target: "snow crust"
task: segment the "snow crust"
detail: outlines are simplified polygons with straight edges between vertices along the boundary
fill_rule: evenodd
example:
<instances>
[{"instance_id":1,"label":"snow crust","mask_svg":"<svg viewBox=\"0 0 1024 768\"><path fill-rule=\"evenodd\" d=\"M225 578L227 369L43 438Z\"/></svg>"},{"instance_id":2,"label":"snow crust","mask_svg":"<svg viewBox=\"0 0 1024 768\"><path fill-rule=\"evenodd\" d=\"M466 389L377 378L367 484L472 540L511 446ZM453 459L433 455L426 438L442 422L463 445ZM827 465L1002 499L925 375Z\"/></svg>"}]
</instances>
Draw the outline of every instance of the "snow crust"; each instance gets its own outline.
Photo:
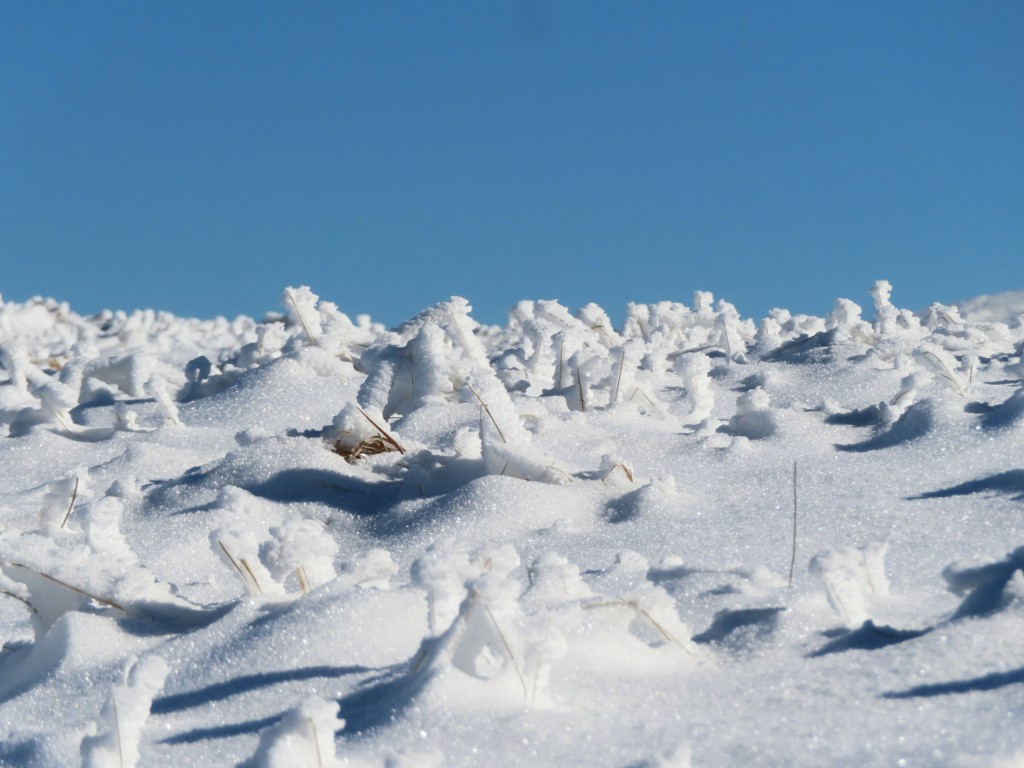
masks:
<instances>
[{"instance_id":1,"label":"snow crust","mask_svg":"<svg viewBox=\"0 0 1024 768\"><path fill-rule=\"evenodd\" d=\"M873 312L844 297L825 318L776 310L756 322L703 291L684 303L631 304L619 329L596 304L573 311L551 300L519 302L503 327L480 326L461 297L430 307L393 330L346 314L304 285L284 290L280 314L201 322L152 311L81 316L50 298L0 307L0 766L620 766L1023 765L1024 755L1024 321L1014 294L914 312L895 306L890 283L869 287Z\"/></svg>"}]
</instances>

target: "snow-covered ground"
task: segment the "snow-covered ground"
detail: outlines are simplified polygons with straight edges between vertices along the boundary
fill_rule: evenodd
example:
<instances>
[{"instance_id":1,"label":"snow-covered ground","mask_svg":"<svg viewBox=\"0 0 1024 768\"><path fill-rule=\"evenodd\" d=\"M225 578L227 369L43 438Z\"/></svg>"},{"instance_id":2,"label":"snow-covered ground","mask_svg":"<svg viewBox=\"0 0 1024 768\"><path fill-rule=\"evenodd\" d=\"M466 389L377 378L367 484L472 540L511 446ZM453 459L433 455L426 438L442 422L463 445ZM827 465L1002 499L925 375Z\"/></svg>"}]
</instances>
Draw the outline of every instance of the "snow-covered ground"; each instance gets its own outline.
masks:
<instances>
[{"instance_id":1,"label":"snow-covered ground","mask_svg":"<svg viewBox=\"0 0 1024 768\"><path fill-rule=\"evenodd\" d=\"M878 283L860 306L842 299L825 319L777 311L755 323L703 292L684 304L631 305L620 329L594 304L573 313L554 301L523 301L503 328L478 326L461 298L432 307L393 330L348 316L302 287L285 290L281 315L198 322L151 311L82 317L52 299L0 305L0 764L12 766L645 766L1024 766L1024 305L1005 299L911 313L891 304L889 284Z\"/></svg>"}]
</instances>

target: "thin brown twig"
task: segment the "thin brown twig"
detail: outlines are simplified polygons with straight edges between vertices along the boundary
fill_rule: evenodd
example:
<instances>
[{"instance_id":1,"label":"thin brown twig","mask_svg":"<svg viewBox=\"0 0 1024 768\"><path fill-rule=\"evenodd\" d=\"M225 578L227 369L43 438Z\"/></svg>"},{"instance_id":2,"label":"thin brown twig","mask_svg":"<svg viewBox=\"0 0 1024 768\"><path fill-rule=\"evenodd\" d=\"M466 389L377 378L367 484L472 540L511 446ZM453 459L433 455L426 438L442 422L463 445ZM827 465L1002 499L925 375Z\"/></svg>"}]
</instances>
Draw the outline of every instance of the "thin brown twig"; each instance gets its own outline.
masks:
<instances>
[{"instance_id":1,"label":"thin brown twig","mask_svg":"<svg viewBox=\"0 0 1024 768\"><path fill-rule=\"evenodd\" d=\"M74 507L77 498L80 479L76 474L73 489L68 508L65 515L62 520L60 527L62 530L68 521Z\"/></svg>"},{"instance_id":2,"label":"thin brown twig","mask_svg":"<svg viewBox=\"0 0 1024 768\"><path fill-rule=\"evenodd\" d=\"M557 389L561 389L563 386L562 382L563 380L563 361L564 339L560 339L559 350L559 357L557 374L558 380Z\"/></svg>"},{"instance_id":3,"label":"thin brown twig","mask_svg":"<svg viewBox=\"0 0 1024 768\"><path fill-rule=\"evenodd\" d=\"M39 615L38 611L31 603L28 599L6 590L0 590L0 595L6 596L19 601L26 605L32 613L38 616Z\"/></svg>"},{"instance_id":4,"label":"thin brown twig","mask_svg":"<svg viewBox=\"0 0 1024 768\"><path fill-rule=\"evenodd\" d=\"M616 469L621 469L630 482L634 482L634 476L630 468L621 462L614 465L606 474L602 480L602 482L607 482L608 479Z\"/></svg>"},{"instance_id":5,"label":"thin brown twig","mask_svg":"<svg viewBox=\"0 0 1024 768\"><path fill-rule=\"evenodd\" d=\"M111 700L113 709L115 725L115 730L118 748L119 761L121 768L124 768L125 763L122 744L120 722L117 704L116 689L111 692Z\"/></svg>"},{"instance_id":6,"label":"thin brown twig","mask_svg":"<svg viewBox=\"0 0 1024 768\"><path fill-rule=\"evenodd\" d=\"M84 590L43 572L19 563L7 563L11 567L16 567L28 571L55 583L78 594L107 606L121 611L127 615L138 617L141 615L129 610L114 600L96 595Z\"/></svg>"},{"instance_id":7,"label":"thin brown twig","mask_svg":"<svg viewBox=\"0 0 1024 768\"><path fill-rule=\"evenodd\" d=\"M466 382L466 385L479 402L487 414L497 430L504 444L507 444L508 442L501 429L486 403L472 385Z\"/></svg>"},{"instance_id":8,"label":"thin brown twig","mask_svg":"<svg viewBox=\"0 0 1024 768\"><path fill-rule=\"evenodd\" d=\"M221 539L217 539L218 546L219 546L232 565L238 572L244 582L245 580L245 573L223 543Z\"/></svg>"},{"instance_id":9,"label":"thin brown twig","mask_svg":"<svg viewBox=\"0 0 1024 768\"><path fill-rule=\"evenodd\" d=\"M793 588L794 573L796 557L797 541L798 499L798 484L797 463L794 459L793 468L793 512L792 535L791 558L789 572L788 587Z\"/></svg>"},{"instance_id":10,"label":"thin brown twig","mask_svg":"<svg viewBox=\"0 0 1024 768\"><path fill-rule=\"evenodd\" d=\"M590 326L590 330L596 330L604 334L610 343L615 343L611 336L608 332L603 324L599 323L595 323Z\"/></svg>"},{"instance_id":11,"label":"thin brown twig","mask_svg":"<svg viewBox=\"0 0 1024 768\"><path fill-rule=\"evenodd\" d=\"M482 599L480 602L486 612L498 635L502 642L515 670L524 693L524 697L528 699L529 695L526 683L515 656L504 634L489 607ZM479 597L476 593L473 597Z\"/></svg>"},{"instance_id":12,"label":"thin brown twig","mask_svg":"<svg viewBox=\"0 0 1024 768\"><path fill-rule=\"evenodd\" d=\"M621 350L619 368L617 376L615 389L612 402L618 402L619 393L625 360L625 355L626 351L624 345Z\"/></svg>"},{"instance_id":13,"label":"thin brown twig","mask_svg":"<svg viewBox=\"0 0 1024 768\"><path fill-rule=\"evenodd\" d=\"M583 606L584 609L590 609L608 607L629 607L641 615L661 634L664 639L676 645L690 655L693 656L693 652L662 625L647 611L634 600L628 599L617 600L594 603L590 603Z\"/></svg>"},{"instance_id":14,"label":"thin brown twig","mask_svg":"<svg viewBox=\"0 0 1024 768\"><path fill-rule=\"evenodd\" d=\"M931 351L925 351L923 354L934 361L940 367L939 374L950 381L960 396L966 396L966 392L960 384L956 377L955 373L950 369L944 361Z\"/></svg>"},{"instance_id":15,"label":"thin brown twig","mask_svg":"<svg viewBox=\"0 0 1024 768\"><path fill-rule=\"evenodd\" d=\"M321 754L317 728L315 722L312 718L306 718L312 730L315 750L317 761L317 765L322 768L323 762Z\"/></svg>"},{"instance_id":16,"label":"thin brown twig","mask_svg":"<svg viewBox=\"0 0 1024 768\"><path fill-rule=\"evenodd\" d=\"M552 464L545 465L546 470L547 469L555 471L563 475L570 483L574 482L573 478L569 473L562 469Z\"/></svg>"},{"instance_id":17,"label":"thin brown twig","mask_svg":"<svg viewBox=\"0 0 1024 768\"><path fill-rule=\"evenodd\" d=\"M380 426L359 406L354 406L378 432L383 440L393 447L397 451L401 454L406 454L405 449L398 443L396 439Z\"/></svg>"},{"instance_id":18,"label":"thin brown twig","mask_svg":"<svg viewBox=\"0 0 1024 768\"><path fill-rule=\"evenodd\" d=\"M656 406L654 402L640 387L636 387L631 395L628 399L632 401L637 393L640 393L644 398L657 413L661 413L660 409Z\"/></svg>"},{"instance_id":19,"label":"thin brown twig","mask_svg":"<svg viewBox=\"0 0 1024 768\"><path fill-rule=\"evenodd\" d=\"M259 594L263 594L263 591L254 572L245 558L240 558L241 563L250 577Z\"/></svg>"}]
</instances>

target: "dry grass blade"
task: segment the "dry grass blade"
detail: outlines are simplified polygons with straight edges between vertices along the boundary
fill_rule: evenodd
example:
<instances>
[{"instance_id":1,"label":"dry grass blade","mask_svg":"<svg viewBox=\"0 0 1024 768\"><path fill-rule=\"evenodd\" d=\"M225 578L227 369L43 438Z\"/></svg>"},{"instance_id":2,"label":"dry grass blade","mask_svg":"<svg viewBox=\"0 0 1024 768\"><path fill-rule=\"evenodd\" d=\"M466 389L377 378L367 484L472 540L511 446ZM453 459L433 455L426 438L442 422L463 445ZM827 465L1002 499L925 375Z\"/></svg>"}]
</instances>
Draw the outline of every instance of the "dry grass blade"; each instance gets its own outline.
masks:
<instances>
[{"instance_id":1,"label":"dry grass blade","mask_svg":"<svg viewBox=\"0 0 1024 768\"><path fill-rule=\"evenodd\" d=\"M797 468L797 461L793 462L793 511L792 534L791 561L789 571L788 587L793 588L794 573L797 543L797 520L798 506L797 485L798 481Z\"/></svg>"},{"instance_id":2,"label":"dry grass blade","mask_svg":"<svg viewBox=\"0 0 1024 768\"><path fill-rule=\"evenodd\" d=\"M561 340L559 346L559 356L557 372L557 389L561 389L563 386L563 358L564 340Z\"/></svg>"},{"instance_id":3,"label":"dry grass blade","mask_svg":"<svg viewBox=\"0 0 1024 768\"><path fill-rule=\"evenodd\" d=\"M427 659L429 655L427 648L423 648L418 653L411 666L410 672L414 674L420 670Z\"/></svg>"},{"instance_id":4,"label":"dry grass blade","mask_svg":"<svg viewBox=\"0 0 1024 768\"><path fill-rule=\"evenodd\" d=\"M296 576L303 594L309 594L309 584L308 579L306 576L304 566L300 565L295 571Z\"/></svg>"},{"instance_id":5,"label":"dry grass blade","mask_svg":"<svg viewBox=\"0 0 1024 768\"><path fill-rule=\"evenodd\" d=\"M410 382L412 395L415 399L416 391L415 364L415 361L411 347L408 351L408 355L410 362Z\"/></svg>"},{"instance_id":6,"label":"dry grass blade","mask_svg":"<svg viewBox=\"0 0 1024 768\"><path fill-rule=\"evenodd\" d=\"M91 593L43 572L19 563L7 563L8 566L22 569L59 585L69 590L94 601L120 611L129 616L139 618L140 615L126 608L112 599L102 597Z\"/></svg>"},{"instance_id":7,"label":"dry grass blade","mask_svg":"<svg viewBox=\"0 0 1024 768\"><path fill-rule=\"evenodd\" d=\"M349 463L353 464L364 456L369 456L383 453L394 452L393 446L385 441L383 437L376 435L351 446L345 446L340 439L335 442L333 450Z\"/></svg>"},{"instance_id":8,"label":"dry grass blade","mask_svg":"<svg viewBox=\"0 0 1024 768\"><path fill-rule=\"evenodd\" d=\"M564 328L566 327L565 322L560 318L545 309L541 307L538 307L538 311L542 314L546 316L553 321Z\"/></svg>"},{"instance_id":9,"label":"dry grass blade","mask_svg":"<svg viewBox=\"0 0 1024 768\"><path fill-rule=\"evenodd\" d=\"M928 359L932 360L937 367L940 375L949 380L957 392L961 396L966 396L966 391L960 383L955 373L949 368L945 362L934 353L926 350L924 354Z\"/></svg>"},{"instance_id":10,"label":"dry grass blade","mask_svg":"<svg viewBox=\"0 0 1024 768\"><path fill-rule=\"evenodd\" d=\"M724 323L722 323L721 333L726 354L727 364L731 364L733 355L731 343L727 329Z\"/></svg>"},{"instance_id":11,"label":"dry grass blade","mask_svg":"<svg viewBox=\"0 0 1024 768\"><path fill-rule=\"evenodd\" d=\"M363 416L377 431L382 439L396 451L402 454L406 453L405 449L398 443L396 439L380 426L361 408L356 406L357 409Z\"/></svg>"},{"instance_id":12,"label":"dry grass blade","mask_svg":"<svg viewBox=\"0 0 1024 768\"><path fill-rule=\"evenodd\" d=\"M244 557L239 560L244 567L259 594L263 594L263 591L254 572Z\"/></svg>"},{"instance_id":13,"label":"dry grass blade","mask_svg":"<svg viewBox=\"0 0 1024 768\"><path fill-rule=\"evenodd\" d=\"M534 668L533 683L533 689L532 702L536 704L540 681L540 677L542 666L541 664L537 663ZM549 617L545 623L543 635L545 643L551 631L551 621Z\"/></svg>"},{"instance_id":14,"label":"dry grass blade","mask_svg":"<svg viewBox=\"0 0 1024 768\"><path fill-rule=\"evenodd\" d=\"M67 523L73 510L77 498L80 479L76 476L74 486L67 511L61 522L60 528L63 529Z\"/></svg>"},{"instance_id":15,"label":"dry grass blade","mask_svg":"<svg viewBox=\"0 0 1024 768\"><path fill-rule=\"evenodd\" d=\"M317 760L317 766L323 767L323 760L320 751L318 732L315 722L312 718L307 718L307 722L308 722L312 732L315 752Z\"/></svg>"},{"instance_id":16,"label":"dry grass blade","mask_svg":"<svg viewBox=\"0 0 1024 768\"><path fill-rule=\"evenodd\" d=\"M630 468L621 462L614 465L606 474L602 480L602 482L607 482L608 479L616 469L621 469L630 482L635 482L633 473Z\"/></svg>"},{"instance_id":17,"label":"dry grass blade","mask_svg":"<svg viewBox=\"0 0 1024 768\"><path fill-rule=\"evenodd\" d=\"M604 325L600 323L595 323L590 326L590 330L595 330L601 333L608 339L609 343L614 343L614 341Z\"/></svg>"},{"instance_id":18,"label":"dry grass blade","mask_svg":"<svg viewBox=\"0 0 1024 768\"><path fill-rule=\"evenodd\" d=\"M618 402L619 394L625 359L626 350L624 345L621 350L620 359L615 388L612 400L612 402Z\"/></svg>"},{"instance_id":19,"label":"dry grass blade","mask_svg":"<svg viewBox=\"0 0 1024 768\"><path fill-rule=\"evenodd\" d=\"M246 579L245 573L220 539L218 539L217 544L232 565L238 572L244 582Z\"/></svg>"},{"instance_id":20,"label":"dry grass blade","mask_svg":"<svg viewBox=\"0 0 1024 768\"><path fill-rule=\"evenodd\" d=\"M116 691L111 693L111 701L113 709L116 736L118 748L119 762L121 767L124 768L125 763L124 758L121 735L120 721L117 704Z\"/></svg>"},{"instance_id":21,"label":"dry grass blade","mask_svg":"<svg viewBox=\"0 0 1024 768\"><path fill-rule=\"evenodd\" d=\"M466 385L479 402L495 427L503 443L507 444L507 440L487 404L472 386L467 381Z\"/></svg>"},{"instance_id":22,"label":"dry grass blade","mask_svg":"<svg viewBox=\"0 0 1024 768\"><path fill-rule=\"evenodd\" d=\"M582 382L582 376L577 368L577 374L576 376L578 392L579 397L581 406L581 412L587 412L586 402Z\"/></svg>"},{"instance_id":23,"label":"dry grass blade","mask_svg":"<svg viewBox=\"0 0 1024 768\"><path fill-rule=\"evenodd\" d=\"M565 477L569 483L573 483L574 481L573 477L569 473L562 469L554 465L545 465L545 468L559 473Z\"/></svg>"},{"instance_id":24,"label":"dry grass blade","mask_svg":"<svg viewBox=\"0 0 1024 768\"><path fill-rule=\"evenodd\" d=\"M689 655L694 656L693 652L683 643L672 634L647 611L635 601L630 599L623 599L611 601L591 603L582 606L586 609L590 609L612 607L629 607L648 621L653 628L667 641L677 646Z\"/></svg>"},{"instance_id":25,"label":"dry grass blade","mask_svg":"<svg viewBox=\"0 0 1024 768\"><path fill-rule=\"evenodd\" d=\"M34 614L38 616L38 612L28 599L25 598L11 592L4 590L0 590L0 595L9 597L22 603Z\"/></svg>"},{"instance_id":26,"label":"dry grass blade","mask_svg":"<svg viewBox=\"0 0 1024 768\"><path fill-rule=\"evenodd\" d=\"M307 325L290 287L286 291L287 298L293 307L309 343L313 343L314 339Z\"/></svg>"},{"instance_id":27,"label":"dry grass blade","mask_svg":"<svg viewBox=\"0 0 1024 768\"><path fill-rule=\"evenodd\" d=\"M517 660L508 642L506 637L496 619L487 604L480 600L479 602L483 607L490 621L494 627L512 663L524 693L524 697L528 699L529 695L527 686ZM478 595L474 593L474 599L478 599Z\"/></svg>"},{"instance_id":28,"label":"dry grass blade","mask_svg":"<svg viewBox=\"0 0 1024 768\"><path fill-rule=\"evenodd\" d=\"M252 569L244 558L237 560L232 556L223 543L219 538L217 543L230 562L235 568L244 582L251 582L260 594L264 593Z\"/></svg>"},{"instance_id":29,"label":"dry grass blade","mask_svg":"<svg viewBox=\"0 0 1024 768\"><path fill-rule=\"evenodd\" d=\"M661 411L651 398L639 387L636 387L628 399L628 400L633 401L635 397L638 393L645 399L654 411L656 413L660 415Z\"/></svg>"},{"instance_id":30,"label":"dry grass blade","mask_svg":"<svg viewBox=\"0 0 1024 768\"><path fill-rule=\"evenodd\" d=\"M67 415L59 409L55 408L52 411L53 416L63 430L70 433L75 431Z\"/></svg>"},{"instance_id":31,"label":"dry grass blade","mask_svg":"<svg viewBox=\"0 0 1024 768\"><path fill-rule=\"evenodd\" d=\"M852 623L849 611L846 606L839 592L835 588L834 584L827 574L823 578L826 585L826 589L830 595L834 598L839 607L844 622L848 625Z\"/></svg>"}]
</instances>

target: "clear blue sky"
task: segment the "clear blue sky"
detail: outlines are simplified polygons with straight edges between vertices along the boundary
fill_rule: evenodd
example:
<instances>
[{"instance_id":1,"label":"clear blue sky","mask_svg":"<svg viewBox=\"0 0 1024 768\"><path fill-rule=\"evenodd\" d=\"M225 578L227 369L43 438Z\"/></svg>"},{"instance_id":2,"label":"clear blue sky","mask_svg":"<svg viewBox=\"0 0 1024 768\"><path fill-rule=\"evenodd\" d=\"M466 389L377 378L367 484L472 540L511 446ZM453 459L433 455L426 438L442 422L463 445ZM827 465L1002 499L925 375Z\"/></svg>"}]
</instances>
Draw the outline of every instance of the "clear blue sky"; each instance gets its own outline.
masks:
<instances>
[{"instance_id":1,"label":"clear blue sky","mask_svg":"<svg viewBox=\"0 0 1024 768\"><path fill-rule=\"evenodd\" d=\"M390 325L453 293L469 297L482 321L500 322L517 299L557 298L572 308L594 300L619 319L628 301L690 300L694 289L710 290L757 319L774 305L822 315L840 295L871 306L866 292L875 278L891 279L897 305L913 307L1024 287L1024 2L544 2L182 2L165 2L9 2L0 7L0 291L8 301L43 293L68 301L80 312L147 306L197 316L273 311L285 284L307 284L351 314L367 312Z\"/></svg>"}]
</instances>

